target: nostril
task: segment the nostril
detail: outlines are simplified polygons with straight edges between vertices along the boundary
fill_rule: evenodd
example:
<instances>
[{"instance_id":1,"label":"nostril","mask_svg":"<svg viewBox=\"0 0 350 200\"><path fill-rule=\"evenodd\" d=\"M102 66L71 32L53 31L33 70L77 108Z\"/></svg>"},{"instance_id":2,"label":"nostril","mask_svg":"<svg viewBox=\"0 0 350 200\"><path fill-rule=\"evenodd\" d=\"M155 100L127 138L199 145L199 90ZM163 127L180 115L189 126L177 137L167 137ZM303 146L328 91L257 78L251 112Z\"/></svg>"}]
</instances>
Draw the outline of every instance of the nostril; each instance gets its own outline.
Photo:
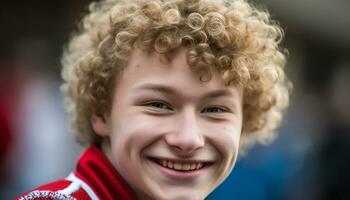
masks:
<instances>
[{"instance_id":1,"label":"nostril","mask_svg":"<svg viewBox=\"0 0 350 200\"><path fill-rule=\"evenodd\" d=\"M178 152L189 153L191 153L198 149L199 149L204 146L205 143L204 140L200 134L192 133L191 135L190 133L186 135L187 134L179 133L173 133L171 134L167 134L164 138L166 143L173 149Z\"/></svg>"}]
</instances>

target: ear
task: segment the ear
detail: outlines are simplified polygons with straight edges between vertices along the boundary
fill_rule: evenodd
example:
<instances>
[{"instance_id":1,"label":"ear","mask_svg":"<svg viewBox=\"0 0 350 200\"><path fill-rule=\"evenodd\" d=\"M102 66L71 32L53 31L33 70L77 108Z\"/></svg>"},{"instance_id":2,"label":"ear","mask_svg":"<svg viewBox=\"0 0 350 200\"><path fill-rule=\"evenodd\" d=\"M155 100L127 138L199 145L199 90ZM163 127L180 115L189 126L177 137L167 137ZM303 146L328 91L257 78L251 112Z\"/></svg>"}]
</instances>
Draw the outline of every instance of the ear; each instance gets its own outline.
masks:
<instances>
[{"instance_id":1,"label":"ear","mask_svg":"<svg viewBox=\"0 0 350 200\"><path fill-rule=\"evenodd\" d=\"M91 119L91 124L93 129L96 134L103 137L108 136L110 135L110 131L109 127L107 123L107 120L102 117L95 115L97 114L92 114Z\"/></svg>"}]
</instances>

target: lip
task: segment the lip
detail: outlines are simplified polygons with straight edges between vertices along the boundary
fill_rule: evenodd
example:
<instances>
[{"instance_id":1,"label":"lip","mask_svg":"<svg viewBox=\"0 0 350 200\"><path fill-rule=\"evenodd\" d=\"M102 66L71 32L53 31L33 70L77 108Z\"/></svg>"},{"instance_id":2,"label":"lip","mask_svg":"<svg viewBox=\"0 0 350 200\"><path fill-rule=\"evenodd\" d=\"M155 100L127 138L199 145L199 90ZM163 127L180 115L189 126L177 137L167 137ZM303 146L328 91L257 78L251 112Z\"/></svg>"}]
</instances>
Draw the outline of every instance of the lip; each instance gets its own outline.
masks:
<instances>
[{"instance_id":1,"label":"lip","mask_svg":"<svg viewBox=\"0 0 350 200\"><path fill-rule=\"evenodd\" d=\"M197 179L199 177L208 172L208 170L211 166L214 163L210 162L205 162L207 164L201 168L196 170L186 171L178 171L174 169L167 168L159 164L159 163L155 160L159 158L149 158L151 157L147 158L156 169L171 179L188 181ZM196 161L192 160L190 161L186 160L170 159L163 159L166 160L172 160L178 162L202 162L204 161Z\"/></svg>"}]
</instances>

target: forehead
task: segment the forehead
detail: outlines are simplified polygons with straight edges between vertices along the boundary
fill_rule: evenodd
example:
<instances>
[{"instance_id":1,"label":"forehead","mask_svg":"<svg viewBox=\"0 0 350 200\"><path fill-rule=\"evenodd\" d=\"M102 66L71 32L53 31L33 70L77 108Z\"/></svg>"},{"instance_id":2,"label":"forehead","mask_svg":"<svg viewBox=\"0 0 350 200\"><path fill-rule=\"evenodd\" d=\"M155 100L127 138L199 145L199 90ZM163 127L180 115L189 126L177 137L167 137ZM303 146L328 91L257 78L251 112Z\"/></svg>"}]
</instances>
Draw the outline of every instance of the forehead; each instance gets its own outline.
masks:
<instances>
[{"instance_id":1,"label":"forehead","mask_svg":"<svg viewBox=\"0 0 350 200\"><path fill-rule=\"evenodd\" d=\"M180 91L183 92L189 91L189 96L191 93L195 94L199 94L208 92L212 92L216 90L227 90L227 92L232 92L236 93L236 87L230 86L226 86L221 76L218 72L211 72L211 76L210 80L206 81L201 80L202 73L192 69L187 62L186 49L180 49L175 53L169 56L162 55L154 52L152 53L146 53L136 48L131 54L129 58L128 63L121 73L119 74L117 82L117 88L124 90L131 90L141 88L146 85L155 85L175 88ZM194 90L197 93L193 93Z\"/></svg>"}]
</instances>

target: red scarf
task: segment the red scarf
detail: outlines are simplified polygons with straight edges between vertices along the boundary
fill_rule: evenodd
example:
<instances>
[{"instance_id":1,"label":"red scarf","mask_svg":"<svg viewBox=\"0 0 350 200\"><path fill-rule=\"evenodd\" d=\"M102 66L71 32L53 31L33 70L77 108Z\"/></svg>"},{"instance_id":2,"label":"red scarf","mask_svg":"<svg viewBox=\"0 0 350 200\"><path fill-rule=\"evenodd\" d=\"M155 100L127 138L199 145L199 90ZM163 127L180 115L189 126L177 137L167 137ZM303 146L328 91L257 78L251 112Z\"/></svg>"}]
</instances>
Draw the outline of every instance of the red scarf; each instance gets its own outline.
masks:
<instances>
[{"instance_id":1,"label":"red scarf","mask_svg":"<svg viewBox=\"0 0 350 200\"><path fill-rule=\"evenodd\" d=\"M81 179L90 186L97 196L101 199L106 200L110 199L133 200L137 200L133 193L131 189L127 186L125 182L122 178L118 173L114 167L101 151L94 145L93 145L85 151L78 162L75 173L75 175Z\"/></svg>"}]
</instances>

